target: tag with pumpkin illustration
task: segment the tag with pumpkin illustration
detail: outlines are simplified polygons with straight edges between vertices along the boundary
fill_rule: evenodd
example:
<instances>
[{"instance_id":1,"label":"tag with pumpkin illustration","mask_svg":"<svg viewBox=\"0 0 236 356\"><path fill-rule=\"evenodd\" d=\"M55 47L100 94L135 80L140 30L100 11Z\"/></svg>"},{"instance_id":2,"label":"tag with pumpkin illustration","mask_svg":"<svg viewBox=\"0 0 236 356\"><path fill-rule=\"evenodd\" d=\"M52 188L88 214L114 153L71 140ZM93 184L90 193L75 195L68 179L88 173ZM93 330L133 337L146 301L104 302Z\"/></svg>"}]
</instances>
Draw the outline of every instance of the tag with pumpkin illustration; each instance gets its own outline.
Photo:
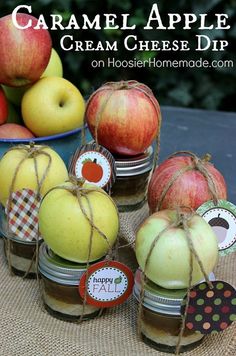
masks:
<instances>
[{"instance_id":1,"label":"tag with pumpkin illustration","mask_svg":"<svg viewBox=\"0 0 236 356\"><path fill-rule=\"evenodd\" d=\"M85 145L77 149L73 155L70 162L69 168L69 172L74 175L78 178L83 178L86 182L94 184L100 187L109 192L111 188L115 181L116 175L116 167L115 160L111 153L105 148L93 142Z\"/></svg>"}]
</instances>

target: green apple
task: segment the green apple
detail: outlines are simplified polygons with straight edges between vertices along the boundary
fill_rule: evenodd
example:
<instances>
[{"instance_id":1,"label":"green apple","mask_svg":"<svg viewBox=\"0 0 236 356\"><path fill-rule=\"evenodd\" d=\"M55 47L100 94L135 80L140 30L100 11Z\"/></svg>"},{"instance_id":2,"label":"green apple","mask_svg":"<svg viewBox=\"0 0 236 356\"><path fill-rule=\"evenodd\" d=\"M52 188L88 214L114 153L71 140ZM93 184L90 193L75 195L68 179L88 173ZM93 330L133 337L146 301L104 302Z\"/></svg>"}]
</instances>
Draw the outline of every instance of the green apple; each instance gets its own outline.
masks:
<instances>
[{"instance_id":1,"label":"green apple","mask_svg":"<svg viewBox=\"0 0 236 356\"><path fill-rule=\"evenodd\" d=\"M90 184L84 184L86 197L80 195L81 207L76 194L63 189L53 189L45 196L41 204L39 215L39 229L45 241L52 250L59 256L68 260L83 263L87 261L89 253L88 254L91 229L91 225L82 211L81 205L87 215L91 218L91 210L92 212L92 218L94 225L101 231L94 229L93 233L91 253L89 261L95 261L106 255L109 249L109 245L113 246L117 238L119 223L118 213L115 204L108 194L97 187ZM106 236L109 242L108 243L100 233L100 231Z\"/></svg>"},{"instance_id":2,"label":"green apple","mask_svg":"<svg viewBox=\"0 0 236 356\"><path fill-rule=\"evenodd\" d=\"M55 76L62 77L63 75L63 69L61 60L58 54L54 48L52 48L52 49L49 62L45 70L41 76L42 79L42 77ZM18 106L20 106L24 93L32 86L30 85L29 85L21 87L11 87L4 85L2 85L3 88L7 98L9 101Z\"/></svg>"},{"instance_id":3,"label":"green apple","mask_svg":"<svg viewBox=\"0 0 236 356\"><path fill-rule=\"evenodd\" d=\"M17 106L19 106L21 105L21 101L23 96L26 91L30 86L30 85L25 86L21 87L11 87L4 85L2 85L3 89L8 100L10 102Z\"/></svg>"},{"instance_id":4,"label":"green apple","mask_svg":"<svg viewBox=\"0 0 236 356\"><path fill-rule=\"evenodd\" d=\"M85 102L79 90L69 81L63 78L57 77L45 77L36 82L24 95L22 101L22 117L25 124L36 136L44 136L53 135L69 131L82 126L83 125L83 121L85 109Z\"/></svg>"},{"instance_id":5,"label":"green apple","mask_svg":"<svg viewBox=\"0 0 236 356\"><path fill-rule=\"evenodd\" d=\"M17 167L22 159L26 158L19 168L14 186L13 191L17 191L23 189L31 189L37 191L37 182L34 163L32 156L28 157L28 153L26 149L8 150L0 160L0 201L5 207L5 205L10 193L10 189ZM49 171L44 181L40 192L42 196L50 189L58 184L62 183L68 179L68 173L65 164L58 154L52 149L47 147L42 150L51 157L51 163ZM39 180L42 178L45 173L49 160L48 156L41 154L36 156Z\"/></svg>"},{"instance_id":6,"label":"green apple","mask_svg":"<svg viewBox=\"0 0 236 356\"><path fill-rule=\"evenodd\" d=\"M164 232L153 248L148 262L146 268L145 273L148 279L160 286L169 289L180 289L188 287L190 270L190 251L188 246L186 234L182 225L168 229ZM203 218L198 215L194 215L188 222L188 226L192 243L203 265L205 272L208 274L213 271L218 259L218 249L217 238L212 228ZM135 249L137 260L143 271L145 267L146 260L152 244L156 237L165 229L177 220L177 214L175 210L162 210L152 215L146 219L137 232ZM196 284L204 277L195 257L193 257L193 265L192 284Z\"/></svg>"}]
</instances>

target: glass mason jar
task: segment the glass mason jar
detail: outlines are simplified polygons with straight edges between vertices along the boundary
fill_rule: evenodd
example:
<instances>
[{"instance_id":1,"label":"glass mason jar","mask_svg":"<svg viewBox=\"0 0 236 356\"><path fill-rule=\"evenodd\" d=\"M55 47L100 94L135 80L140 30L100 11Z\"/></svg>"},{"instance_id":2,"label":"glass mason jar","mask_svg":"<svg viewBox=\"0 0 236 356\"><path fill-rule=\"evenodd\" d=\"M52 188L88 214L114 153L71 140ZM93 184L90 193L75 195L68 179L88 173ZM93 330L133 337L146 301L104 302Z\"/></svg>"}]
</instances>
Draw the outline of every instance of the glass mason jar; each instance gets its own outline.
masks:
<instances>
[{"instance_id":1,"label":"glass mason jar","mask_svg":"<svg viewBox=\"0 0 236 356\"><path fill-rule=\"evenodd\" d=\"M144 295L142 307L142 314L140 322L141 334L143 340L146 344L159 351L170 353L175 353L182 321L180 310L183 299L187 292L187 289L172 290L166 289L159 286L150 281L148 281L145 285ZM199 345L203 339L204 335L198 332L185 329L181 341L180 348L180 352L190 351ZM133 290L133 294L136 299L139 300L140 294L140 270L137 270L135 278L135 284Z\"/></svg>"},{"instance_id":2,"label":"glass mason jar","mask_svg":"<svg viewBox=\"0 0 236 356\"><path fill-rule=\"evenodd\" d=\"M81 321L81 315L83 315L82 320L90 319L102 315L103 309L87 304L83 305L83 300L80 295L78 287L79 285L80 279L86 270L86 265L72 262L64 259L58 256L44 243L40 246L39 257L39 270L42 282L42 293L45 309L54 317L67 321L75 321L73 322Z\"/></svg>"},{"instance_id":3,"label":"glass mason jar","mask_svg":"<svg viewBox=\"0 0 236 356\"><path fill-rule=\"evenodd\" d=\"M122 212L137 210L143 206L146 200L146 197L150 173L152 169L153 161L153 149L151 145L144 153L136 156L128 157L115 157L116 167L116 180L111 190L111 195L113 199L116 203L119 211Z\"/></svg>"},{"instance_id":4,"label":"glass mason jar","mask_svg":"<svg viewBox=\"0 0 236 356\"><path fill-rule=\"evenodd\" d=\"M0 208L0 235L4 240L4 252L7 260L10 265L10 269L15 275L24 276L27 278L36 278L37 269L36 262L37 245L36 241L25 241L19 238L14 234L8 231L7 226L7 220L6 215L2 206Z\"/></svg>"}]
</instances>

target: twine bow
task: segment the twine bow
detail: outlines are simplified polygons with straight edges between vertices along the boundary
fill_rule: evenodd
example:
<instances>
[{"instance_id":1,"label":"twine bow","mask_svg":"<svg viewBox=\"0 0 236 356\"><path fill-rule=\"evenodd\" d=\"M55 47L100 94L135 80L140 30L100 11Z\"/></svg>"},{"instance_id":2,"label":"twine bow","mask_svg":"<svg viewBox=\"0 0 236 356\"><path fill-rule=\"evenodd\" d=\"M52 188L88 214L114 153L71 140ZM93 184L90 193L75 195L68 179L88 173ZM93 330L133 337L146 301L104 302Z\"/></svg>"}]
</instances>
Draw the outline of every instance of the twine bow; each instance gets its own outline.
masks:
<instances>
[{"instance_id":1,"label":"twine bow","mask_svg":"<svg viewBox=\"0 0 236 356\"><path fill-rule=\"evenodd\" d=\"M189 305L191 288L192 288L193 266L193 258L195 258L206 281L210 289L214 287L209 279L202 262L192 242L191 235L188 224L191 219L198 214L193 211L189 213L181 211L178 207L177 212L176 220L171 224L170 224L157 235L153 241L148 252L144 265L144 269L141 273L141 286L139 302L138 317L138 332L141 336L141 321L143 317L143 305L145 294L145 285L147 282L146 272L153 250L158 243L162 236L168 231L173 228L181 228L184 230L186 239L190 253L189 264L190 268L189 273L189 278L188 282L186 302L184 314L182 318L181 326L178 337L175 354L179 355L180 351L182 338L185 328L185 324Z\"/></svg>"},{"instance_id":2,"label":"twine bow","mask_svg":"<svg viewBox=\"0 0 236 356\"><path fill-rule=\"evenodd\" d=\"M6 208L7 222L7 235L10 236L10 212L12 204L12 195L14 191L16 181L19 171L23 164L28 158L32 158L34 162L34 166L37 183L37 188L36 197L40 200L40 192L43 184L51 167L52 159L49 153L44 151L49 146L35 146L34 142L30 142L29 145L19 145L11 147L5 154L6 155L9 151L19 150L27 152L24 157L20 161L16 167L12 180L9 190L9 196ZM42 176L40 180L39 176L37 158L37 157L41 155L45 155L48 159L48 163ZM31 269L34 259L37 267L38 263L39 238L39 232L38 230L36 241L36 249L35 251L28 269L25 273L23 277L24 278L27 276ZM11 262L11 241L8 237L6 240L6 254L8 262L9 270L12 275ZM38 280L38 271L36 267L36 274Z\"/></svg>"},{"instance_id":3,"label":"twine bow","mask_svg":"<svg viewBox=\"0 0 236 356\"><path fill-rule=\"evenodd\" d=\"M180 154L183 154L188 155L192 158L192 162L191 164L184 167L176 172L165 186L157 203L157 205L155 211L159 211L165 198L167 193L172 186L176 181L177 179L187 172L196 170L198 171L203 175L207 182L209 191L213 199L214 204L217 205L218 199L217 187L216 186L213 178L211 174L207 169L206 167L206 163L210 161L211 157L211 155L207 153L203 158L200 158L190 151L177 151L168 157L167 159L170 159Z\"/></svg>"}]
</instances>

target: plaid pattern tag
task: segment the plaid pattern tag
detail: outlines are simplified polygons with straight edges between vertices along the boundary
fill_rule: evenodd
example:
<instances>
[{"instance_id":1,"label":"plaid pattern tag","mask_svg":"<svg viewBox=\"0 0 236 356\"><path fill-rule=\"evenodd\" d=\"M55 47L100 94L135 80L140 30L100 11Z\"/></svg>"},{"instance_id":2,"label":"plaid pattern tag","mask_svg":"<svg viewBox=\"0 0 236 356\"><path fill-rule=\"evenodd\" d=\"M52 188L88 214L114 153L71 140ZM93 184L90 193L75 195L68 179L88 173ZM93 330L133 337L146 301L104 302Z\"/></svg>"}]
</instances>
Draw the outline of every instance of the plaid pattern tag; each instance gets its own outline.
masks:
<instances>
[{"instance_id":1,"label":"plaid pattern tag","mask_svg":"<svg viewBox=\"0 0 236 356\"><path fill-rule=\"evenodd\" d=\"M38 232L38 215L40 204L41 198L37 197L35 191L28 189L23 189L12 194L12 200L10 209L9 214L9 228L12 233L16 235L16 238L21 239L28 241L37 240ZM7 215L7 207L5 210ZM8 206L8 201L6 206ZM38 237L41 239L41 236Z\"/></svg>"}]
</instances>

